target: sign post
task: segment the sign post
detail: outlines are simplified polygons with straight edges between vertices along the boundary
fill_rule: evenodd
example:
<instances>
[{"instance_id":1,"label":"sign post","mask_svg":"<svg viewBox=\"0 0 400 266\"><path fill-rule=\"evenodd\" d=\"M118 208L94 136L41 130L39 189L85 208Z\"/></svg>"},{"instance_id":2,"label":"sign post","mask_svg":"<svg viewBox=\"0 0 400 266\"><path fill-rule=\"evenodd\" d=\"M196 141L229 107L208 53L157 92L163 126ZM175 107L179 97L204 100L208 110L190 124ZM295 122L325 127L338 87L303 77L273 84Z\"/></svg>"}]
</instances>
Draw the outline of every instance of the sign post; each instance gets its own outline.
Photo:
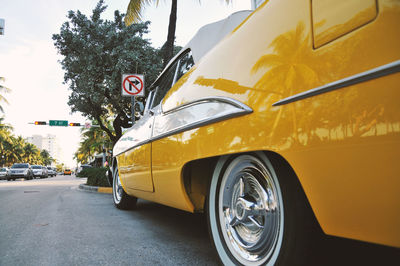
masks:
<instances>
[{"instance_id":1,"label":"sign post","mask_svg":"<svg viewBox=\"0 0 400 266\"><path fill-rule=\"evenodd\" d=\"M5 20L1 18L0 19L0 35L4 35L5 27Z\"/></svg>"},{"instance_id":2,"label":"sign post","mask_svg":"<svg viewBox=\"0 0 400 266\"><path fill-rule=\"evenodd\" d=\"M145 95L144 90L144 76L139 74L123 74L122 77L122 96L126 96L131 97L132 105L132 110L131 108L132 116L132 122L134 125L135 121L135 112L134 108L135 104L135 97L139 96L143 96Z\"/></svg>"}]
</instances>

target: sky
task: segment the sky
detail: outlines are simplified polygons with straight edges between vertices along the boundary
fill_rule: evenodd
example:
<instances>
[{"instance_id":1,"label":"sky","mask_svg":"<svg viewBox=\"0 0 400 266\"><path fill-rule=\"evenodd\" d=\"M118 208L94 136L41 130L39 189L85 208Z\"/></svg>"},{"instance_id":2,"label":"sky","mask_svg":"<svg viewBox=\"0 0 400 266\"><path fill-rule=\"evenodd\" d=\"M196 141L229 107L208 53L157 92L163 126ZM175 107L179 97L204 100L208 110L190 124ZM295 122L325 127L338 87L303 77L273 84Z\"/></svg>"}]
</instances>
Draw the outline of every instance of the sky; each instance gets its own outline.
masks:
<instances>
[{"instance_id":1,"label":"sky","mask_svg":"<svg viewBox=\"0 0 400 266\"><path fill-rule=\"evenodd\" d=\"M5 35L0 35L0 76L7 79L1 84L9 88L13 91L4 95L10 104L1 103L4 109L5 122L13 126L15 135L26 137L36 134L44 136L48 134L56 135L57 141L61 149L61 156L60 161L70 167L77 166L72 156L78 147L80 140L80 127L61 127L37 126L30 124L36 121L66 120L83 124L88 121L79 113L72 113L67 103L70 92L67 85L63 83L64 73L59 62L62 58L55 49L52 34L58 33L63 22L67 21L66 15L69 10L79 10L89 18L98 0L88 0L0 0L0 18L5 19ZM250 9L251 5L250 0L234 0L231 5L227 5L221 0L202 0L200 5L198 0L180 0L178 3L176 37L176 45L184 46L193 36L201 26L223 19L236 11ZM150 5L143 11L143 21L151 20L150 33L144 37L150 40L153 47L161 47L166 39L170 8L170 0L161 0L158 5ZM102 15L103 19L113 20L114 10L119 10L124 14L130 0L104 0L108 8Z\"/></svg>"}]
</instances>

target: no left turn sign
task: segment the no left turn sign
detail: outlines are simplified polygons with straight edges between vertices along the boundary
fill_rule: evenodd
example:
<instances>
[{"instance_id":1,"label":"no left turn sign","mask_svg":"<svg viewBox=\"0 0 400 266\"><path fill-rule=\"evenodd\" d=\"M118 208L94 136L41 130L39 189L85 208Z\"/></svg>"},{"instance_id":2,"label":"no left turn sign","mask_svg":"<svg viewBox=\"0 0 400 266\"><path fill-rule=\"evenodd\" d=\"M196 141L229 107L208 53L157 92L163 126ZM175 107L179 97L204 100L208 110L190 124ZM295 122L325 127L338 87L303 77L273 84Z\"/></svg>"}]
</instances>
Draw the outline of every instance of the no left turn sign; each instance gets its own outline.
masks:
<instances>
[{"instance_id":1,"label":"no left turn sign","mask_svg":"<svg viewBox=\"0 0 400 266\"><path fill-rule=\"evenodd\" d=\"M143 75L133 74L123 74L122 79L122 96L144 96L144 79Z\"/></svg>"}]
</instances>

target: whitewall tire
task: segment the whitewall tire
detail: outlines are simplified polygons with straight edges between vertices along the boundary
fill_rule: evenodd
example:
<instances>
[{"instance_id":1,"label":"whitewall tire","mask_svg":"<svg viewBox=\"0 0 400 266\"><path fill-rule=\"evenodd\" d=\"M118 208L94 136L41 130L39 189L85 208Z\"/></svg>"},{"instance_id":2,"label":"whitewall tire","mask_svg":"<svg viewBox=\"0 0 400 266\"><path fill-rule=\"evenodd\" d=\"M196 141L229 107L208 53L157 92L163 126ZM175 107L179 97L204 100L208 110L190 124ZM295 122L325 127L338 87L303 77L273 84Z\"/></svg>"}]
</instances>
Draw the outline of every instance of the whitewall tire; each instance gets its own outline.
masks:
<instances>
[{"instance_id":1,"label":"whitewall tire","mask_svg":"<svg viewBox=\"0 0 400 266\"><path fill-rule=\"evenodd\" d=\"M235 157L222 157L217 164L210 185L207 206L207 215L210 233L213 242L221 262L225 265L300 265L304 263L308 254L306 250L312 238L307 239L311 222L305 198L301 188L293 188L298 185L292 182L293 178L288 177L289 172L275 171L273 165L264 153L256 153L239 155ZM279 176L282 172L286 176Z\"/></svg>"}]
</instances>

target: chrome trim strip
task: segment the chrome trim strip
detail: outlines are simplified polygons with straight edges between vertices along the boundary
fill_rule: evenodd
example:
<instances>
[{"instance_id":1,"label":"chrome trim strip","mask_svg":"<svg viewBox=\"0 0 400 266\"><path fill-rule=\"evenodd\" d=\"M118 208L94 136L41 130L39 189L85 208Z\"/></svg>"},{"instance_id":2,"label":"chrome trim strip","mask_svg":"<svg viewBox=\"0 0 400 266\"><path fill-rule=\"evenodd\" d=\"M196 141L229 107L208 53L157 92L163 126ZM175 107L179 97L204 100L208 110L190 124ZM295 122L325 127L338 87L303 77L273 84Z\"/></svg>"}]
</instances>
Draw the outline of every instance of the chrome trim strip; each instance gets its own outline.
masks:
<instances>
[{"instance_id":1,"label":"chrome trim strip","mask_svg":"<svg viewBox=\"0 0 400 266\"><path fill-rule=\"evenodd\" d=\"M178 111L181 109L183 109L191 106L194 105L205 102L215 102L226 103L236 107L242 109L247 112L251 113L253 110L249 107L241 102L235 99L230 98L226 97L217 96L213 97L207 97L201 98L192 102L183 104L179 106L166 111L163 111L163 114L167 114Z\"/></svg>"},{"instance_id":2,"label":"chrome trim strip","mask_svg":"<svg viewBox=\"0 0 400 266\"><path fill-rule=\"evenodd\" d=\"M152 141L158 140L179 133L206 125L214 123L253 112L253 110L246 105L237 100L225 97L207 97L182 105L162 113L156 116L155 119L153 131Z\"/></svg>"},{"instance_id":3,"label":"chrome trim strip","mask_svg":"<svg viewBox=\"0 0 400 266\"><path fill-rule=\"evenodd\" d=\"M304 92L290 96L272 104L272 106L278 106L290 103L304 99L321 94L335 90L367 81L391 74L396 73L400 71L400 59L391 63L369 70L346 78L332 82L316 88L314 88Z\"/></svg>"},{"instance_id":4,"label":"chrome trim strip","mask_svg":"<svg viewBox=\"0 0 400 266\"><path fill-rule=\"evenodd\" d=\"M146 115L133 126L116 144L113 151L114 157L140 146L147 144L160 139L186 131L196 128L253 112L251 108L237 100L225 97L207 97L185 104L164 112L161 109L161 105L158 105L155 110L154 122L151 121L152 116ZM146 130L152 125L151 137L146 137L151 132Z\"/></svg>"},{"instance_id":5,"label":"chrome trim strip","mask_svg":"<svg viewBox=\"0 0 400 266\"><path fill-rule=\"evenodd\" d=\"M113 148L113 156L115 157L132 149L136 147L144 145L150 142L150 139L152 134L152 130L154 118L150 113L145 113L140 120L135 123L134 126L127 130L123 136L116 143Z\"/></svg>"}]
</instances>

